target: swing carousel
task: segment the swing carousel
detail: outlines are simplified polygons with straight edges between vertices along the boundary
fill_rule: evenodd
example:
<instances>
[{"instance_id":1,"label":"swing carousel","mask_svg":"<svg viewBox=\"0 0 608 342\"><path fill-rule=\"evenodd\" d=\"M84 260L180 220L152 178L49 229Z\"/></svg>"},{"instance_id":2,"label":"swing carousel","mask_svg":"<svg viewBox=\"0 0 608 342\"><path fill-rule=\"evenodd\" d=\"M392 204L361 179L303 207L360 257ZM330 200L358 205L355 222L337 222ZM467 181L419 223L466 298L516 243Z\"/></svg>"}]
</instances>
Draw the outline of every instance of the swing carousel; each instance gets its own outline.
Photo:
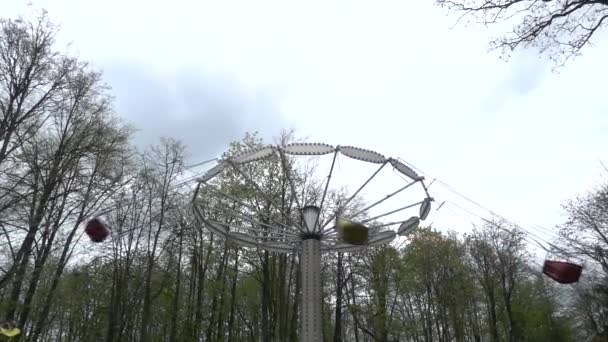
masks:
<instances>
[{"instance_id":1,"label":"swing carousel","mask_svg":"<svg viewBox=\"0 0 608 342\"><path fill-rule=\"evenodd\" d=\"M200 223L216 236L236 243L245 247L279 253L299 253L301 262L302 300L300 341L307 342L322 341L322 301L321 256L327 253L356 251L388 244L398 236L404 236L415 230L421 221L426 219L430 211L432 199L429 195L423 178L399 159L387 158L378 152L350 146L334 146L317 143L295 143L283 146L271 145L250 150L221 160L200 178L193 200L194 211ZM360 164L375 165L371 175L358 187L345 186L350 195L337 206L328 199L332 177L336 178L336 162L340 156ZM256 163L265 163L261 169L278 170L287 185L290 204L294 203L295 210L287 208L284 203L276 203L276 198L264 197L264 189L268 189L268 184L260 185L248 171ZM308 158L327 159L329 171L320 175L317 197L303 191L295 180L294 166L299 160ZM399 176L400 184L388 184L393 189L377 201L350 210L346 210L373 180L382 177L383 173L391 170ZM237 198L223 188L218 176L223 173L228 173L240 184L256 190L256 197L245 199ZM396 208L378 211L379 207L407 190L411 192L415 189L419 191L408 197L414 200L409 203L399 202ZM350 169L359 171L365 167L353 165ZM273 213L269 214L268 208L273 208Z\"/></svg>"},{"instance_id":2,"label":"swing carousel","mask_svg":"<svg viewBox=\"0 0 608 342\"><path fill-rule=\"evenodd\" d=\"M234 242L244 247L278 253L295 253L300 255L301 285L301 326L300 341L305 342L322 341L322 298L321 255L337 252L354 252L385 245L414 231L429 215L432 199L423 178L400 159L388 158L377 152L350 146L334 146L318 143L294 143L286 145L269 145L247 151L220 160L198 180L192 203L198 222L217 237ZM347 184L346 188L351 195L337 206L327 199L332 178L336 178L335 169L339 155L359 164L350 166L348 170L360 170L365 165L376 165L370 176L356 187ZM249 172L256 163L265 163L260 168L278 170L289 187L289 201L295 204L295 209L264 196L264 190ZM560 256L548 249L542 272L551 279L562 284L572 284L579 281L583 268L581 264ZM300 188L293 169L299 160L313 159L318 160L324 158L329 160L329 172L318 175L321 194L314 196ZM400 182L387 181L391 190L384 193L380 199L364 206L354 206L355 210L345 210L358 198L364 197L363 192L375 178L382 178L387 169L400 176ZM85 232L94 243L103 242L111 235L111 231L99 215L86 222ZM220 175L228 173L237 184L254 189L256 195L237 198L223 187ZM409 202L399 198L398 207L385 210L380 208L402 193L416 191L408 198ZM0 325L0 333L7 336L17 336L20 332L13 324Z\"/></svg>"}]
</instances>

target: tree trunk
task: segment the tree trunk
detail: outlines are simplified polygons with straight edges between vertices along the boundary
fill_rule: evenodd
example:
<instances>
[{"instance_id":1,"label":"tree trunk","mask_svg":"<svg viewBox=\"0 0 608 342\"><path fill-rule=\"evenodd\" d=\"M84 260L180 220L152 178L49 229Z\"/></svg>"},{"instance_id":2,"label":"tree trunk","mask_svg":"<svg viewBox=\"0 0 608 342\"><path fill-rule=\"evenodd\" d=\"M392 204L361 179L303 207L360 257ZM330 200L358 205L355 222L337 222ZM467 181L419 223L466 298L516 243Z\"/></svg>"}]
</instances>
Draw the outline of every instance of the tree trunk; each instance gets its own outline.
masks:
<instances>
[{"instance_id":1,"label":"tree trunk","mask_svg":"<svg viewBox=\"0 0 608 342\"><path fill-rule=\"evenodd\" d=\"M275 322L275 340L285 341L288 337L286 331L286 326L288 319L288 304L289 300L286 288L288 276L287 273L287 258L286 254L280 254L278 258L278 263L277 286L278 286L276 298L278 302L275 312L276 317Z\"/></svg>"},{"instance_id":2,"label":"tree trunk","mask_svg":"<svg viewBox=\"0 0 608 342\"><path fill-rule=\"evenodd\" d=\"M224 321L225 294L226 276L227 272L226 272L228 261L229 249L226 247L225 254L226 259L223 263L222 270L221 287L220 294L218 315L217 332L217 341L223 341L225 336Z\"/></svg>"},{"instance_id":3,"label":"tree trunk","mask_svg":"<svg viewBox=\"0 0 608 342\"><path fill-rule=\"evenodd\" d=\"M27 292L24 299L23 306L19 319L18 326L24 327L26 323L30 313L31 309L31 304L33 300L34 295L36 291L38 283L51 248L54 235L53 231L51 238L45 242L47 243L43 247L41 254L35 262L33 271L30 280ZM19 336L15 337L15 341L19 341Z\"/></svg>"},{"instance_id":4,"label":"tree trunk","mask_svg":"<svg viewBox=\"0 0 608 342\"><path fill-rule=\"evenodd\" d=\"M37 288L38 283L43 270L43 268L50 253L53 241L58 228L61 223L61 215L56 215L58 216L53 223L47 222L43 236L44 236L41 243L41 250L35 258L34 267L24 301L18 325L24 327L31 309L30 306ZM65 196L59 208L58 213L64 212L63 211L66 199ZM50 211L54 210L56 202L53 202ZM15 339L18 340L19 336Z\"/></svg>"},{"instance_id":5,"label":"tree trunk","mask_svg":"<svg viewBox=\"0 0 608 342\"><path fill-rule=\"evenodd\" d=\"M269 321L271 293L270 292L270 281L269 258L269 251L263 251L264 257L262 263L263 280L262 283L262 339L263 342L271 342L271 338Z\"/></svg>"},{"instance_id":6,"label":"tree trunk","mask_svg":"<svg viewBox=\"0 0 608 342\"><path fill-rule=\"evenodd\" d=\"M350 291L350 296L352 300L352 306L356 309L357 302L356 301L355 282L354 275L353 277L351 273L350 280L351 280ZM358 320L355 315L351 312L354 322L354 326L353 328L355 336L355 342L359 342L359 333L358 333L360 328ZM352 261L352 257L349 256L349 265L353 265ZM347 288L347 292L348 294L348 290ZM352 269L351 272L352 274Z\"/></svg>"},{"instance_id":7,"label":"tree trunk","mask_svg":"<svg viewBox=\"0 0 608 342\"><path fill-rule=\"evenodd\" d=\"M236 252L234 266L234 273L231 286L231 292L230 311L228 325L228 342L232 342L234 326L235 311L236 299L236 292L238 277L238 270L239 250L236 246Z\"/></svg>"},{"instance_id":8,"label":"tree trunk","mask_svg":"<svg viewBox=\"0 0 608 342\"><path fill-rule=\"evenodd\" d=\"M29 259L29 251L26 256L22 257L19 263L13 282L12 288L10 294L9 307L6 314L6 320L10 321L14 320L15 314L17 307L21 291L23 280L26 272L27 266Z\"/></svg>"},{"instance_id":9,"label":"tree trunk","mask_svg":"<svg viewBox=\"0 0 608 342\"><path fill-rule=\"evenodd\" d=\"M337 275L336 287L336 297L335 320L335 326L333 340L335 342L342 342L342 294L343 286L342 282L343 270L343 253L338 253L337 266L337 270L336 277Z\"/></svg>"},{"instance_id":10,"label":"tree trunk","mask_svg":"<svg viewBox=\"0 0 608 342\"><path fill-rule=\"evenodd\" d=\"M517 323L514 318L513 316L512 307L511 303L510 296L505 295L505 307L510 326L509 333L509 338L510 342L517 342L520 340L519 336Z\"/></svg>"},{"instance_id":11,"label":"tree trunk","mask_svg":"<svg viewBox=\"0 0 608 342\"><path fill-rule=\"evenodd\" d=\"M119 316L118 308L119 304L120 293L123 289L120 272L118 268L117 262L115 261L114 265L112 281L112 286L109 306L108 311L108 321L106 337L106 342L113 342L114 337L116 322Z\"/></svg>"},{"instance_id":12,"label":"tree trunk","mask_svg":"<svg viewBox=\"0 0 608 342\"><path fill-rule=\"evenodd\" d=\"M491 290L487 292L488 298L488 303L490 331L491 341L495 342L499 341L498 340L497 319L495 295L493 290Z\"/></svg>"},{"instance_id":13,"label":"tree trunk","mask_svg":"<svg viewBox=\"0 0 608 342\"><path fill-rule=\"evenodd\" d=\"M294 293L295 295L293 308L291 316L290 331L290 336L289 340L292 342L297 342L298 334L298 322L299 306L301 295L300 297L301 287L301 273L300 269L301 265L300 266L301 258L298 254L298 263L295 272L296 278L295 285L295 289Z\"/></svg>"},{"instance_id":14,"label":"tree trunk","mask_svg":"<svg viewBox=\"0 0 608 342\"><path fill-rule=\"evenodd\" d=\"M178 257L177 266L176 285L175 292L172 305L172 310L171 325L170 336L169 340L173 342L178 340L177 337L177 324L179 313L178 307L179 303L180 296L181 282L181 270L182 266L181 261L182 261L183 245L183 223L180 230Z\"/></svg>"},{"instance_id":15,"label":"tree trunk","mask_svg":"<svg viewBox=\"0 0 608 342\"><path fill-rule=\"evenodd\" d=\"M143 306L142 314L141 318L140 337L140 342L148 342L148 329L150 321L151 305L151 291L152 271L154 262L153 257L150 253L147 258L148 259L147 263L144 289Z\"/></svg>"},{"instance_id":16,"label":"tree trunk","mask_svg":"<svg viewBox=\"0 0 608 342\"><path fill-rule=\"evenodd\" d=\"M214 292L214 296L213 296L210 314L211 315L208 320L208 324L206 334L206 341L213 341L212 337L215 335L213 330L215 323L215 317L217 309L218 301L218 296L222 294L218 294L217 287ZM216 287L222 278L223 278L224 268L227 261L228 241L224 241L224 248L221 262L218 266L218 272L214 284Z\"/></svg>"},{"instance_id":17,"label":"tree trunk","mask_svg":"<svg viewBox=\"0 0 608 342\"><path fill-rule=\"evenodd\" d=\"M210 258L213 247L214 237L212 233L210 236L210 241L204 262L199 263L198 278L196 300L195 319L194 336L192 336L195 340L199 340L199 336L201 335L201 324L203 320L203 296L206 277L206 273ZM201 234L201 247L203 243Z\"/></svg>"}]
</instances>

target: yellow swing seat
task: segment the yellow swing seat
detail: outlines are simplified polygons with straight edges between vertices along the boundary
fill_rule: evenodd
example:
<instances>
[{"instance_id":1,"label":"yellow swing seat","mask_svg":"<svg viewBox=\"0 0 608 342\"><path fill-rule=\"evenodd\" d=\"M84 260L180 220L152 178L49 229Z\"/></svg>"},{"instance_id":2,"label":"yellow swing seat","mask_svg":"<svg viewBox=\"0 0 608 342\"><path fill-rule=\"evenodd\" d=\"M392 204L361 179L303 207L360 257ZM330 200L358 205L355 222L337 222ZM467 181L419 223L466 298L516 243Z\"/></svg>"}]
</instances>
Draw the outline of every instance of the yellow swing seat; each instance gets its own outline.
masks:
<instances>
[{"instance_id":1,"label":"yellow swing seat","mask_svg":"<svg viewBox=\"0 0 608 342\"><path fill-rule=\"evenodd\" d=\"M14 325L8 323L4 323L0 325L0 333L1 333L6 336L11 337L18 336L21 332L21 330Z\"/></svg>"}]
</instances>

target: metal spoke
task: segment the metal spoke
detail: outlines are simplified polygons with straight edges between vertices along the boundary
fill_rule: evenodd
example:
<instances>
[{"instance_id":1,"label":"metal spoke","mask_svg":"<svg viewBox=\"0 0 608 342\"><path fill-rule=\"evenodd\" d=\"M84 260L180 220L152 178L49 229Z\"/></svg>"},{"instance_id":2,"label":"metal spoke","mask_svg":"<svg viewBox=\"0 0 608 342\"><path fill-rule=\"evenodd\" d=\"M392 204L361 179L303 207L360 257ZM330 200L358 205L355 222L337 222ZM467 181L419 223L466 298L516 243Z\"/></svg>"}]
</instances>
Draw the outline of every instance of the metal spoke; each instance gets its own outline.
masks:
<instances>
[{"instance_id":1,"label":"metal spoke","mask_svg":"<svg viewBox=\"0 0 608 342\"><path fill-rule=\"evenodd\" d=\"M298 198L295 186L293 182L293 180L290 176L290 172L287 163L287 158L284 153L284 151L280 148L279 147L278 152L280 157L284 172L290 186L293 198L295 199L298 210L298 211L302 211L302 207L298 199Z\"/></svg>"},{"instance_id":2,"label":"metal spoke","mask_svg":"<svg viewBox=\"0 0 608 342\"><path fill-rule=\"evenodd\" d=\"M228 164L232 167L248 182L255 187L257 191L259 191L261 195L265 193L261 187L246 174L234 163L229 161ZM297 226L289 216L285 216L283 212L281 211L281 207L276 204L271 198L266 198L270 204L274 206L276 209L280 211L284 218L286 218L293 226Z\"/></svg>"},{"instance_id":3,"label":"metal spoke","mask_svg":"<svg viewBox=\"0 0 608 342\"><path fill-rule=\"evenodd\" d=\"M226 209L219 206L214 205L207 208L210 211L221 213L228 216L236 216L245 220L246 221L257 223L262 226L275 227L265 223L261 222L252 215L245 212L240 212L235 209ZM279 227L279 229L284 229L289 230L293 227L274 221L275 225ZM294 232L298 232L295 229Z\"/></svg>"},{"instance_id":4,"label":"metal spoke","mask_svg":"<svg viewBox=\"0 0 608 342\"><path fill-rule=\"evenodd\" d=\"M381 171L388 162L389 161L385 161L357 190L347 200L343 205L345 207L349 204L364 187L368 185L371 180ZM320 229L322 229L334 219L337 215L337 210L335 213L330 216L328 220L324 222Z\"/></svg>"},{"instance_id":5,"label":"metal spoke","mask_svg":"<svg viewBox=\"0 0 608 342\"><path fill-rule=\"evenodd\" d=\"M283 240L268 240L263 242L264 244L273 246L280 245L288 245L293 246L293 242L299 241L300 240L299 236L298 238L286 238Z\"/></svg>"},{"instance_id":6,"label":"metal spoke","mask_svg":"<svg viewBox=\"0 0 608 342\"><path fill-rule=\"evenodd\" d=\"M233 196L229 195L218 189L208 184L206 184L207 188L241 205L253 211L254 212L261 213L261 210L243 202ZM280 226L284 226L288 227L288 226L275 220L270 217L269 216L270 221L272 221L276 224Z\"/></svg>"},{"instance_id":7,"label":"metal spoke","mask_svg":"<svg viewBox=\"0 0 608 342\"><path fill-rule=\"evenodd\" d=\"M269 231L257 228L251 227L240 227L236 228L235 226L235 229L240 230L245 230L257 232L266 234L293 237L298 239L300 238L299 234L295 234L291 232L283 230L271 231ZM258 237L268 239L276 238L278 237L266 236L259 236L259 235L255 237Z\"/></svg>"},{"instance_id":8,"label":"metal spoke","mask_svg":"<svg viewBox=\"0 0 608 342\"><path fill-rule=\"evenodd\" d=\"M299 235L292 234L285 232L272 232L271 234L280 236L272 236L252 235L255 237L260 239L269 240L274 240L282 238L288 241L296 241L300 239ZM248 227L237 227L231 226L232 231L243 233L245 231L249 231L267 234L265 230Z\"/></svg>"},{"instance_id":9,"label":"metal spoke","mask_svg":"<svg viewBox=\"0 0 608 342\"><path fill-rule=\"evenodd\" d=\"M397 221L386 223L381 224L368 227L369 230L373 230L378 229L384 227L390 226L398 224L401 224L407 221L408 220L405 220L401 221Z\"/></svg>"},{"instance_id":10,"label":"metal spoke","mask_svg":"<svg viewBox=\"0 0 608 342\"><path fill-rule=\"evenodd\" d=\"M338 233L336 231L335 233L327 234L323 234L322 236L324 240L333 238L337 238L338 237Z\"/></svg>"},{"instance_id":11,"label":"metal spoke","mask_svg":"<svg viewBox=\"0 0 608 342\"><path fill-rule=\"evenodd\" d=\"M409 183L397 190L392 193L387 195L383 198L362 209L355 213L351 215L349 215L350 218L354 218L363 213L369 210L387 200L397 194L408 188L414 184L418 182L419 181L414 181ZM332 221L328 221L324 226L325 226ZM338 213L334 214L332 219L336 217L334 216ZM322 232L325 231L324 229Z\"/></svg>"},{"instance_id":12,"label":"metal spoke","mask_svg":"<svg viewBox=\"0 0 608 342\"><path fill-rule=\"evenodd\" d=\"M300 237L297 233L290 230L288 226L279 227L270 225L259 221L246 214L237 213L236 211L231 212L233 213L228 213L222 209L212 207L207 209L210 211L221 212L230 215L235 216L247 222L255 224L272 229L272 231L268 231L259 229L249 228L241 228L246 229L258 231L273 234L287 235L291 236ZM284 233L278 233L282 231Z\"/></svg>"},{"instance_id":13,"label":"metal spoke","mask_svg":"<svg viewBox=\"0 0 608 342\"><path fill-rule=\"evenodd\" d=\"M382 217L387 216L400 211L416 206L422 204L423 201L419 201L419 202L409 205L399 208L383 214L361 221L362 224L375 220Z\"/></svg>"},{"instance_id":14,"label":"metal spoke","mask_svg":"<svg viewBox=\"0 0 608 342\"><path fill-rule=\"evenodd\" d=\"M335 164L339 150L339 145L335 150L332 162L325 186L321 201L319 206L320 212L320 214L323 209L324 202L330 182ZM318 223L321 216L321 213L317 218L313 227L315 230L318 224Z\"/></svg>"},{"instance_id":15,"label":"metal spoke","mask_svg":"<svg viewBox=\"0 0 608 342\"><path fill-rule=\"evenodd\" d=\"M331 234L337 232L337 230L335 226L332 226L332 228L325 231L327 232L324 234Z\"/></svg>"},{"instance_id":16,"label":"metal spoke","mask_svg":"<svg viewBox=\"0 0 608 342\"><path fill-rule=\"evenodd\" d=\"M370 209L376 206L392 197L402 191L408 188L414 184L418 182L419 181L414 181L410 183L409 183L403 187L392 193L388 195L387 195L382 199L374 203L359 211L352 215L350 216L353 217L353 218Z\"/></svg>"},{"instance_id":17,"label":"metal spoke","mask_svg":"<svg viewBox=\"0 0 608 342\"><path fill-rule=\"evenodd\" d=\"M258 209L249 204L245 203L242 201L220 190L209 184L205 184L206 188L214 192L219 194L224 197L233 201L255 212L256 212L260 209Z\"/></svg>"}]
</instances>

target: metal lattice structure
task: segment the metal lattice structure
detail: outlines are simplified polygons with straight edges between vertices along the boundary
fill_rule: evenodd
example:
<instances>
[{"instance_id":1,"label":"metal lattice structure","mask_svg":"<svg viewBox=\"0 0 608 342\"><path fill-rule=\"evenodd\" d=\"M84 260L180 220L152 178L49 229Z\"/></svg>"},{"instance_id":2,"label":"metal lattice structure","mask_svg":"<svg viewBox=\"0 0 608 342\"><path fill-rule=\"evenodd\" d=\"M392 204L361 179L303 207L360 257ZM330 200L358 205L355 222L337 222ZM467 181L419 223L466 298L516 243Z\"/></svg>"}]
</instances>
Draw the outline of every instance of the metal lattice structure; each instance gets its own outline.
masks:
<instances>
[{"instance_id":1,"label":"metal lattice structure","mask_svg":"<svg viewBox=\"0 0 608 342\"><path fill-rule=\"evenodd\" d=\"M201 177L193 199L194 208L198 220L215 235L247 247L260 249L278 253L301 253L302 304L301 309L301 341L309 342L322 341L321 302L322 298L321 277L321 253L350 252L391 243L397 236L404 236L416 229L421 221L427 219L433 199L429 196L423 177L419 176L414 170L398 159L388 158L377 152L350 146L334 146L318 143L294 143L283 146L269 145L247 151L221 160ZM345 241L343 228L338 224L338 218L342 218L342 212L332 212L326 198L338 155L343 155L358 162L378 165L378 169L342 203L340 207L346 207L387 165L409 182L376 201L349 213L345 219L356 221L366 232L364 240L356 244ZM265 167L276 167L286 179L290 192L290 198L295 205L297 214L284 212L285 208L269 198L263 198L268 207L272 206L279 215L269 215L255 202L242 200L222 189L222 185L215 181L221 173L229 173L248 187L256 189L258 194L264 194L263 188L247 173L246 167L257 162L266 162ZM291 161L298 158L320 158L327 155L332 157L331 166L318 203L307 203L308 199L297 189ZM423 199L376 215L369 215L372 209L418 183L423 192ZM400 214L409 209L417 210L416 214L388 222L380 221L396 214ZM215 205L210 204L210 198L215 200Z\"/></svg>"}]
</instances>

